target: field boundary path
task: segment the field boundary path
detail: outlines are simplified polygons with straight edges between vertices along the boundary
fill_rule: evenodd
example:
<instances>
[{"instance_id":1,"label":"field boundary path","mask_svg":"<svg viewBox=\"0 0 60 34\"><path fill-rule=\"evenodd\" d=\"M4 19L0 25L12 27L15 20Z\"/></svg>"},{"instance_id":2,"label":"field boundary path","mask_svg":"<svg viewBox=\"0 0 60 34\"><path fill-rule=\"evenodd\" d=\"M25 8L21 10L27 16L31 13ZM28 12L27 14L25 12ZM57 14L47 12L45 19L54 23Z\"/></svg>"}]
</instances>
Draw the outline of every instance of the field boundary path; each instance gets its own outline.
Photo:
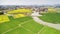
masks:
<instances>
[{"instance_id":1,"label":"field boundary path","mask_svg":"<svg viewBox=\"0 0 60 34\"><path fill-rule=\"evenodd\" d=\"M41 19L36 16L32 16L33 20L34 20L38 23L44 25L54 28L58 30L60 30L60 24L55 24L42 21Z\"/></svg>"}]
</instances>

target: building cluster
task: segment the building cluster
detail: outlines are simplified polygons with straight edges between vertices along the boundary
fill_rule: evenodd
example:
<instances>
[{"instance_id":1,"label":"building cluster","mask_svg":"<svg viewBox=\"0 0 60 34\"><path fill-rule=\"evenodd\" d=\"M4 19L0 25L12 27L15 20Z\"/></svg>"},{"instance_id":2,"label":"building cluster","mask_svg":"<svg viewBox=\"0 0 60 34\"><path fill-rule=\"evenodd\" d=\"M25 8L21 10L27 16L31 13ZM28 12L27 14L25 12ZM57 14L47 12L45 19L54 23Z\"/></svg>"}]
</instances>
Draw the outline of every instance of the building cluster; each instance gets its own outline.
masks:
<instances>
[{"instance_id":1,"label":"building cluster","mask_svg":"<svg viewBox=\"0 0 60 34\"><path fill-rule=\"evenodd\" d=\"M33 13L33 11L40 12L47 12L48 10L48 8L47 7L35 6L18 6L12 5L14 6L0 6L0 13L4 13L3 12L5 13L12 10L22 9L25 8L23 9L28 9L32 10Z\"/></svg>"}]
</instances>

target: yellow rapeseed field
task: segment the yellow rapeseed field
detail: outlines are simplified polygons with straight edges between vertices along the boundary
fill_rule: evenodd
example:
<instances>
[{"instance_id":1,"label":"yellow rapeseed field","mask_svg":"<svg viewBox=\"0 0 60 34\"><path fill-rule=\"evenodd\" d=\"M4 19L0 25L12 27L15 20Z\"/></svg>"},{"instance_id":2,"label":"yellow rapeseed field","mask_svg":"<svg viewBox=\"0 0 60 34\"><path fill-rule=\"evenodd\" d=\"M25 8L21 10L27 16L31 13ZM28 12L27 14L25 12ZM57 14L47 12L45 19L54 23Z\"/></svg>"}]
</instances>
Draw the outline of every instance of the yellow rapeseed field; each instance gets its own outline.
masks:
<instances>
[{"instance_id":1,"label":"yellow rapeseed field","mask_svg":"<svg viewBox=\"0 0 60 34\"><path fill-rule=\"evenodd\" d=\"M51 13L56 12L57 12L57 9L53 8L48 8L48 12L53 12Z\"/></svg>"},{"instance_id":2,"label":"yellow rapeseed field","mask_svg":"<svg viewBox=\"0 0 60 34\"><path fill-rule=\"evenodd\" d=\"M12 16L15 18L25 17L25 15L23 14L16 14Z\"/></svg>"},{"instance_id":3,"label":"yellow rapeseed field","mask_svg":"<svg viewBox=\"0 0 60 34\"><path fill-rule=\"evenodd\" d=\"M10 20L9 19L7 15L0 15L0 23L6 22Z\"/></svg>"},{"instance_id":4,"label":"yellow rapeseed field","mask_svg":"<svg viewBox=\"0 0 60 34\"><path fill-rule=\"evenodd\" d=\"M6 12L8 13L17 13L22 12L20 13L29 12L27 13L33 12L29 9L19 9L10 11Z\"/></svg>"},{"instance_id":5,"label":"yellow rapeseed field","mask_svg":"<svg viewBox=\"0 0 60 34\"><path fill-rule=\"evenodd\" d=\"M22 13L31 13L33 11L29 9L26 9L22 8L24 9L20 9L9 11L6 13L10 14L15 14L13 16L15 18L25 17L27 15L23 14L19 14ZM13 13L18 13L16 14Z\"/></svg>"}]
</instances>

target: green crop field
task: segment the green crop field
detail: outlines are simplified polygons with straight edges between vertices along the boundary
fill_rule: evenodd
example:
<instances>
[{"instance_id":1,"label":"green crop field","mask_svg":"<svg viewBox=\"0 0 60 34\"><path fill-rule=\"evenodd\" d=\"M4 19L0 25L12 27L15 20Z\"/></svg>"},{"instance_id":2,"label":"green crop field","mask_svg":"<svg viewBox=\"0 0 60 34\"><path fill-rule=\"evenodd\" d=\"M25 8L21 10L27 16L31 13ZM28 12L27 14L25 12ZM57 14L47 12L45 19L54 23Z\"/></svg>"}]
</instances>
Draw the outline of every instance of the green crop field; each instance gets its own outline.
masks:
<instances>
[{"instance_id":1,"label":"green crop field","mask_svg":"<svg viewBox=\"0 0 60 34\"><path fill-rule=\"evenodd\" d=\"M60 13L45 13L41 15L44 15L39 17L39 18L44 21L46 22L55 23L57 24L60 23Z\"/></svg>"},{"instance_id":2,"label":"green crop field","mask_svg":"<svg viewBox=\"0 0 60 34\"><path fill-rule=\"evenodd\" d=\"M10 21L8 22L0 23L0 34L60 34L60 31L50 27L42 25L36 22L30 17L26 17L18 18L14 19L13 17L9 17Z\"/></svg>"}]
</instances>

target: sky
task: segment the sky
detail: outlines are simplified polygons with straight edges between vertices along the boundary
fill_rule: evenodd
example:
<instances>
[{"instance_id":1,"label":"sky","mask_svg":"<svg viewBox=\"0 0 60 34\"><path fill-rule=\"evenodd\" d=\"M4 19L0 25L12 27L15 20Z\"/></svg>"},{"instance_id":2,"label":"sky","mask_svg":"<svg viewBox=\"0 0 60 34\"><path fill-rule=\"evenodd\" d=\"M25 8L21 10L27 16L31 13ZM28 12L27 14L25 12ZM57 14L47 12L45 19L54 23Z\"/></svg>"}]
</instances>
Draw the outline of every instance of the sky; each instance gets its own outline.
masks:
<instances>
[{"instance_id":1,"label":"sky","mask_svg":"<svg viewBox=\"0 0 60 34\"><path fill-rule=\"evenodd\" d=\"M41 5L45 4L43 5L50 4L51 5L56 4L60 4L60 0L0 0L0 5Z\"/></svg>"}]
</instances>

